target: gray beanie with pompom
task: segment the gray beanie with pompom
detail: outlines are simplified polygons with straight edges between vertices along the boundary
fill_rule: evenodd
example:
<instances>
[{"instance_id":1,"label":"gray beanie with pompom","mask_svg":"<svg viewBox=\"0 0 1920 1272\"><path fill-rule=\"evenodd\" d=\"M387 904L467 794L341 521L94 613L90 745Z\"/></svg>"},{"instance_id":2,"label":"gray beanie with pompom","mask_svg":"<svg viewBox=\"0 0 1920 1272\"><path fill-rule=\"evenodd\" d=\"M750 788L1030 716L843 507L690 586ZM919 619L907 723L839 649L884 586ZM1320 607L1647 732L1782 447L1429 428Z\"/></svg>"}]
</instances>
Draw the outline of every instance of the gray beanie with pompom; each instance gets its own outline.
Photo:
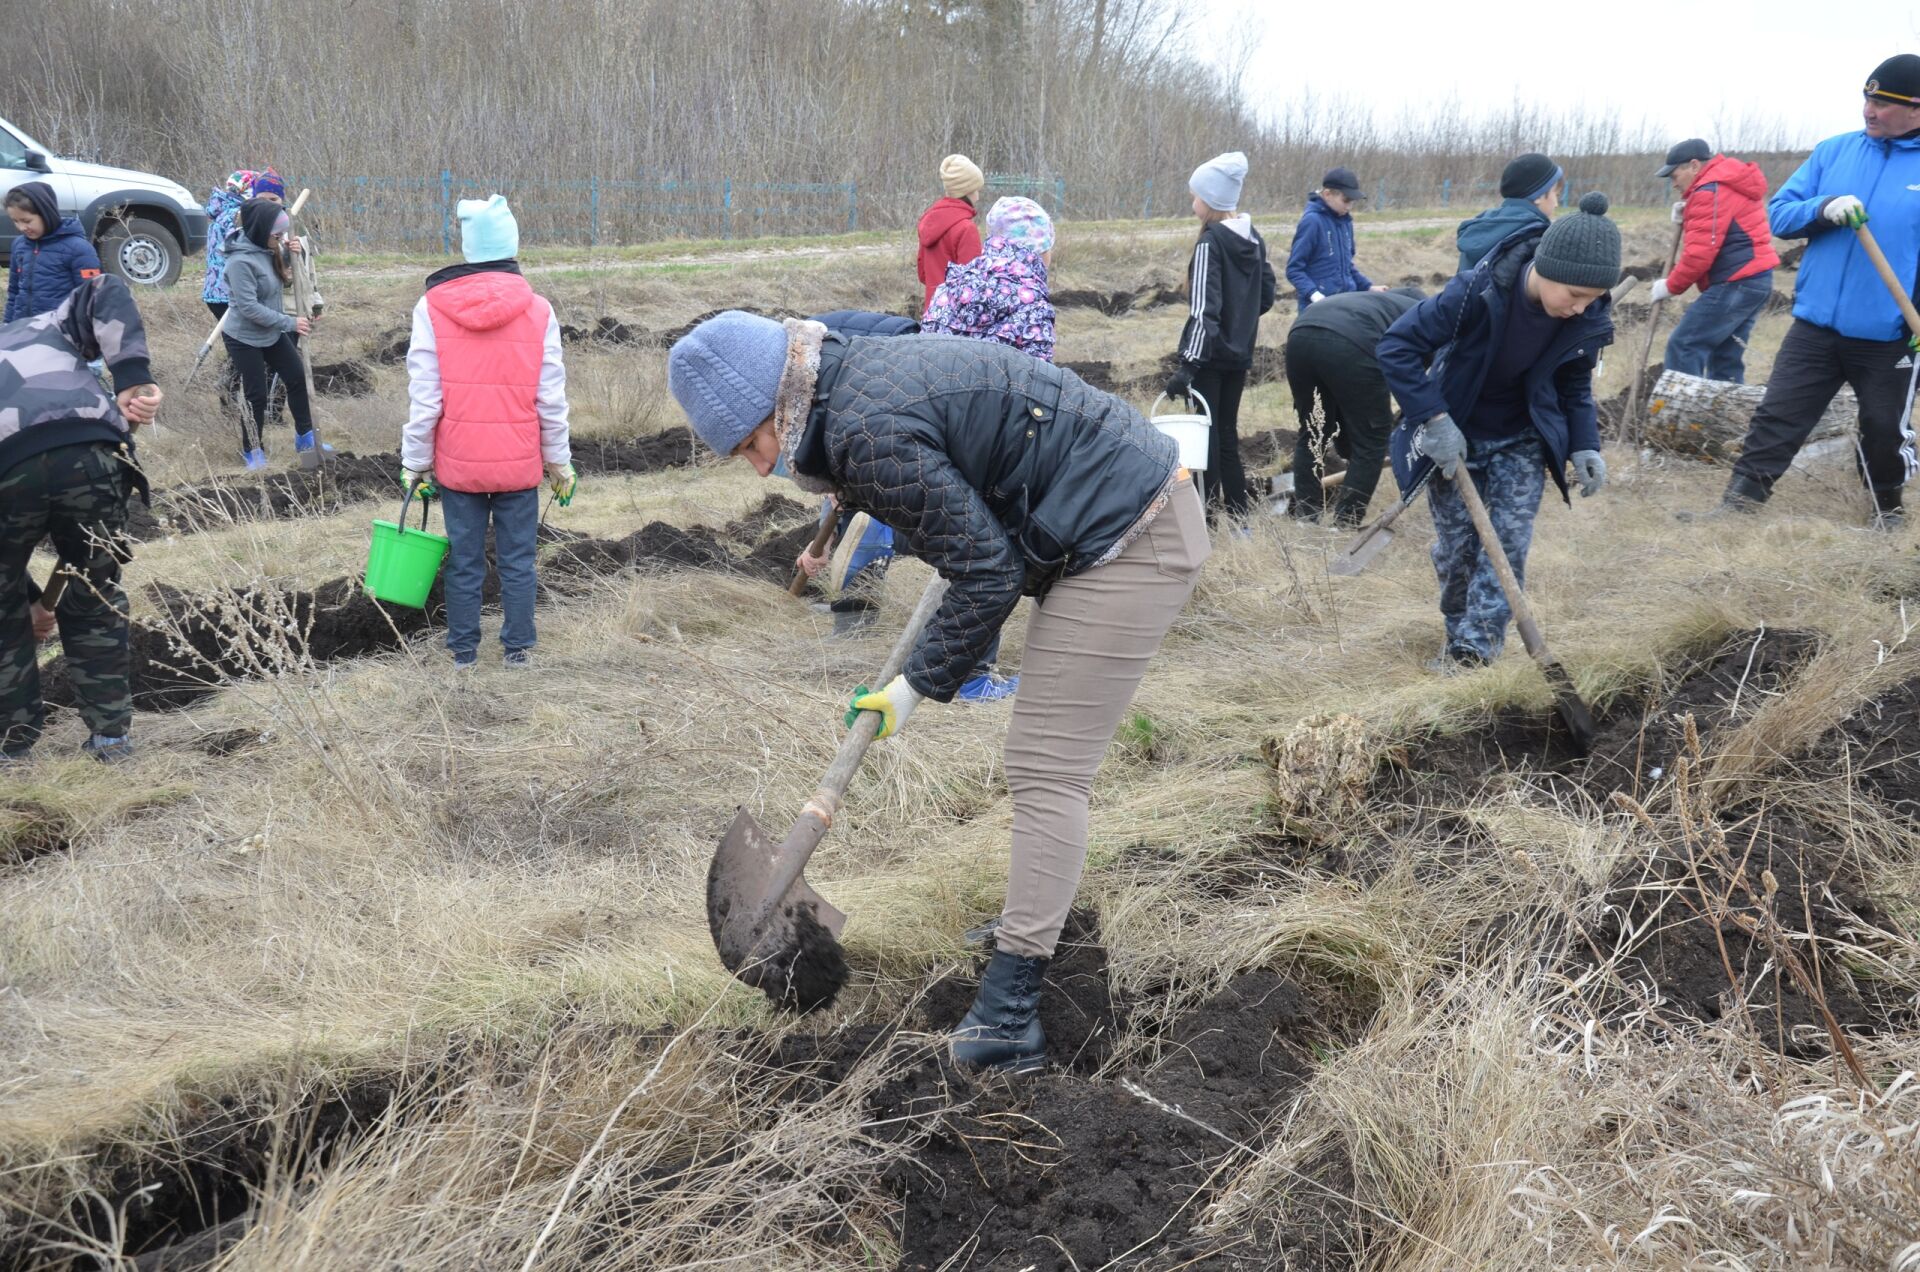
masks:
<instances>
[{"instance_id":1,"label":"gray beanie with pompom","mask_svg":"<svg viewBox=\"0 0 1920 1272\"><path fill-rule=\"evenodd\" d=\"M1571 287L1611 289L1620 279L1621 239L1617 225L1605 215L1610 204L1605 194L1597 191L1586 194L1579 200L1578 211L1555 220L1541 238L1533 263L1542 277Z\"/></svg>"}]
</instances>

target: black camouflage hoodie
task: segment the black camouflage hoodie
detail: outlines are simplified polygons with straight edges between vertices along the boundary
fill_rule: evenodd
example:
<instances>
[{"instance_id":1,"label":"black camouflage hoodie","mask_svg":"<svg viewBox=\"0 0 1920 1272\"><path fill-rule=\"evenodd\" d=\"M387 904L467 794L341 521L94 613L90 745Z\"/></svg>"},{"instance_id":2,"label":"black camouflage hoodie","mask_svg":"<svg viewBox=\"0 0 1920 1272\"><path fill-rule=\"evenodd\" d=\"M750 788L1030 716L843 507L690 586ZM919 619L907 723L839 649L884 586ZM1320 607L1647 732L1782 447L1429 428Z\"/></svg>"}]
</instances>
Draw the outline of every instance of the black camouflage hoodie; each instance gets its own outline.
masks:
<instances>
[{"instance_id":1,"label":"black camouflage hoodie","mask_svg":"<svg viewBox=\"0 0 1920 1272\"><path fill-rule=\"evenodd\" d=\"M132 432L115 401L86 364L95 359L105 360L118 391L155 382L150 371L147 342L140 314L124 281L105 275L88 280L48 312L0 325L0 475L30 457L58 447L96 442L131 448Z\"/></svg>"}]
</instances>

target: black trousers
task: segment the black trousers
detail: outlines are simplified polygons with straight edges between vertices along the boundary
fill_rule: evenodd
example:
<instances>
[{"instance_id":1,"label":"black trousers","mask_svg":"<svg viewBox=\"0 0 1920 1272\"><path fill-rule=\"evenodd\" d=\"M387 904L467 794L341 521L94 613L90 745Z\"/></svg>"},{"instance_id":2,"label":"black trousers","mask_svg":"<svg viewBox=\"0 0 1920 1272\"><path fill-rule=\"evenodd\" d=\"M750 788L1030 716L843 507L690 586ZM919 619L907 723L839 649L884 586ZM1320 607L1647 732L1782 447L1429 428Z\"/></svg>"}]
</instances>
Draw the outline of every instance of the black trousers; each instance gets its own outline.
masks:
<instances>
[{"instance_id":1,"label":"black trousers","mask_svg":"<svg viewBox=\"0 0 1920 1272\"><path fill-rule=\"evenodd\" d=\"M1370 352L1336 332L1312 327L1290 331L1286 347L1286 372L1300 426L1293 457L1294 492L1289 512L1301 518L1318 518L1325 504L1321 481L1331 451L1347 460L1346 476L1332 504L1342 524L1361 525L1378 482L1394 422L1392 401L1386 382Z\"/></svg>"},{"instance_id":2,"label":"black trousers","mask_svg":"<svg viewBox=\"0 0 1920 1272\"><path fill-rule=\"evenodd\" d=\"M269 404L269 369L284 386L297 435L306 435L313 427L305 373L298 349L291 334L282 333L274 344L263 348L242 343L228 336L223 336L230 360L239 373L253 427L252 440L249 440L244 422L242 428L243 450L264 446L264 430Z\"/></svg>"},{"instance_id":3,"label":"black trousers","mask_svg":"<svg viewBox=\"0 0 1920 1272\"><path fill-rule=\"evenodd\" d=\"M1226 370L1203 366L1193 373L1192 386L1206 401L1212 420L1208 449L1208 466L1204 481L1210 522L1220 511L1239 519L1250 515L1253 505L1237 435L1237 417L1248 373L1246 369Z\"/></svg>"},{"instance_id":4,"label":"black trousers","mask_svg":"<svg viewBox=\"0 0 1920 1272\"><path fill-rule=\"evenodd\" d=\"M1763 400L1753 414L1735 472L1768 490L1787 469L1843 383L1851 385L1858 399L1860 440L1867 468L1863 475L1883 510L1900 507L1902 487L1917 469L1915 438L1908 414L1915 356L1904 339L1877 341L1844 337L1832 330L1797 318L1792 324L1775 359Z\"/></svg>"}]
</instances>

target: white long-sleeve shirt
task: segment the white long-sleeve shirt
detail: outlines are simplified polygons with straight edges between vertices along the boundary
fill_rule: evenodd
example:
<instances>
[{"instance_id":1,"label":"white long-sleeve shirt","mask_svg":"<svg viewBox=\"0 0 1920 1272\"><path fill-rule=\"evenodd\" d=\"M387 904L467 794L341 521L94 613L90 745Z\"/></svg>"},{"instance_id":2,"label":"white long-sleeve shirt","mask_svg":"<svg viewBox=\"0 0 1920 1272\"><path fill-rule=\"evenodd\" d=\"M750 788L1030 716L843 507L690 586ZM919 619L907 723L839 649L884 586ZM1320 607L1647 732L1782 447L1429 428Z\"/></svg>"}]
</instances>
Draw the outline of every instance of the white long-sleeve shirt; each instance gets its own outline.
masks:
<instances>
[{"instance_id":1,"label":"white long-sleeve shirt","mask_svg":"<svg viewBox=\"0 0 1920 1272\"><path fill-rule=\"evenodd\" d=\"M403 432L401 454L403 467L423 472L433 466L435 434L445 406L436 340L425 296L414 306L410 343L406 361L409 378L409 417ZM542 462L561 465L571 462L569 411L559 323L549 304L549 317L545 336L536 404L541 430Z\"/></svg>"}]
</instances>

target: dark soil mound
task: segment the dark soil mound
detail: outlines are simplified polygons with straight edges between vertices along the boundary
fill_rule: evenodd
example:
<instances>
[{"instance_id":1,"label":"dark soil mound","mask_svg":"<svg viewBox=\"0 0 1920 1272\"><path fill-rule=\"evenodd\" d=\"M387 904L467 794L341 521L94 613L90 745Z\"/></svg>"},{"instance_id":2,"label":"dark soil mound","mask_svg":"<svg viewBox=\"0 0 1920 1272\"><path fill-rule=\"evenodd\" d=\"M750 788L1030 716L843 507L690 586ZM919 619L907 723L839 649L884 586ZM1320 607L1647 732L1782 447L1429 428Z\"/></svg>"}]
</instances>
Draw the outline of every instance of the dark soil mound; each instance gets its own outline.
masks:
<instances>
[{"instance_id":1,"label":"dark soil mound","mask_svg":"<svg viewBox=\"0 0 1920 1272\"><path fill-rule=\"evenodd\" d=\"M701 323L727 310L715 309L704 312L680 326L660 332L657 339L664 346L670 346L688 334ZM780 308L765 311L743 306L743 311L778 320L790 318L805 318L809 316L790 309Z\"/></svg>"},{"instance_id":2,"label":"dark soil mound","mask_svg":"<svg viewBox=\"0 0 1920 1272\"><path fill-rule=\"evenodd\" d=\"M631 347L647 343L651 338L645 328L637 324L629 324L609 316L601 316L592 326L584 328L562 323L561 336L564 343L596 345L607 347Z\"/></svg>"},{"instance_id":3,"label":"dark soil mound","mask_svg":"<svg viewBox=\"0 0 1920 1272\"><path fill-rule=\"evenodd\" d=\"M1168 305L1186 305L1188 301L1180 286L1161 283L1150 283L1136 289L1104 292L1096 289L1068 289L1053 291L1049 297L1056 310L1070 308L1093 308L1108 316L1121 316L1134 311Z\"/></svg>"},{"instance_id":4,"label":"dark soil mound","mask_svg":"<svg viewBox=\"0 0 1920 1272\"><path fill-rule=\"evenodd\" d=\"M365 356L365 360L376 365L391 366L403 365L411 342L411 327L404 326L391 329L377 338Z\"/></svg>"},{"instance_id":5,"label":"dark soil mound","mask_svg":"<svg viewBox=\"0 0 1920 1272\"><path fill-rule=\"evenodd\" d=\"M1240 438L1240 449L1244 465L1251 469L1263 468L1290 461L1297 438L1297 430L1276 428Z\"/></svg>"},{"instance_id":6,"label":"dark soil mound","mask_svg":"<svg viewBox=\"0 0 1920 1272\"><path fill-rule=\"evenodd\" d=\"M358 397L372 394L374 387L371 369L364 362L344 361L327 364L314 364L311 369L313 388L316 393L328 396Z\"/></svg>"}]
</instances>

